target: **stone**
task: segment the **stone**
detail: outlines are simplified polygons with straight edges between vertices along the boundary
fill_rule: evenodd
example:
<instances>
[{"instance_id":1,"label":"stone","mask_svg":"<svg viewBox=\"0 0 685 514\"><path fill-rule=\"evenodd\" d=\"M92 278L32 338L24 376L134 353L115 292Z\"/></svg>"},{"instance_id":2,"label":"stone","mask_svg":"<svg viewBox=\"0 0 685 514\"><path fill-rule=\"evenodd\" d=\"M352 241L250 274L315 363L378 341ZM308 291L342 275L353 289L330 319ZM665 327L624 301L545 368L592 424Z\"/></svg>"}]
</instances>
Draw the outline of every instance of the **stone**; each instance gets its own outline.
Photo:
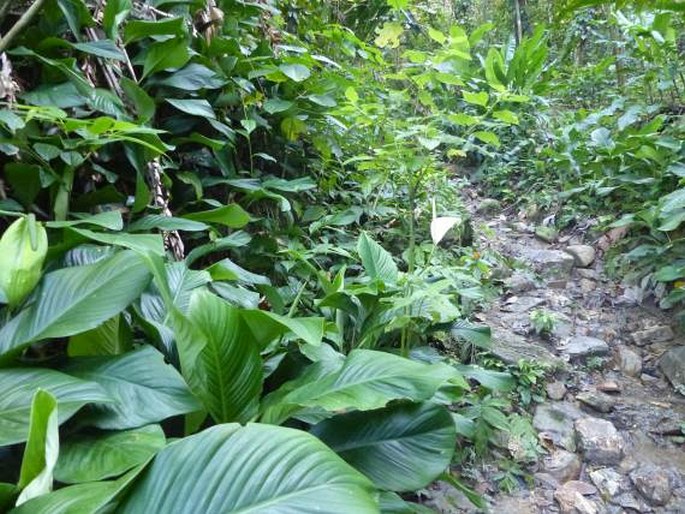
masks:
<instances>
[{"instance_id":1,"label":"stone","mask_svg":"<svg viewBox=\"0 0 685 514\"><path fill-rule=\"evenodd\" d=\"M585 497L579 488L574 482L577 481L572 481L563 485L555 491L554 496L555 500L559 503L560 510L562 514L600 514L601 510L599 505L591 500Z\"/></svg>"},{"instance_id":2,"label":"stone","mask_svg":"<svg viewBox=\"0 0 685 514\"><path fill-rule=\"evenodd\" d=\"M600 468L589 473L589 477L604 499L608 501L622 493L625 489L623 476L611 468Z\"/></svg>"},{"instance_id":3,"label":"stone","mask_svg":"<svg viewBox=\"0 0 685 514\"><path fill-rule=\"evenodd\" d=\"M620 393L621 391L620 385L615 381L611 380L607 380L597 385L597 389L605 393L616 394Z\"/></svg>"},{"instance_id":4,"label":"stone","mask_svg":"<svg viewBox=\"0 0 685 514\"><path fill-rule=\"evenodd\" d=\"M505 329L492 327L492 334L493 343L489 349L489 352L508 364L517 364L520 359L532 360L536 360L541 363L556 368L562 366L563 362L541 344L527 340L523 337Z\"/></svg>"},{"instance_id":5,"label":"stone","mask_svg":"<svg viewBox=\"0 0 685 514\"><path fill-rule=\"evenodd\" d=\"M586 405L595 410L604 413L608 413L613 410L615 403L613 398L601 392L583 392L576 395L576 399L583 404Z\"/></svg>"},{"instance_id":6,"label":"stone","mask_svg":"<svg viewBox=\"0 0 685 514\"><path fill-rule=\"evenodd\" d=\"M562 351L572 360L582 360L587 357L596 356L602 356L609 353L609 345L604 341L595 337L583 336L575 336L568 341Z\"/></svg>"},{"instance_id":7,"label":"stone","mask_svg":"<svg viewBox=\"0 0 685 514\"><path fill-rule=\"evenodd\" d=\"M674 337L674 333L670 326L663 325L665 326L656 326L637 331L632 334L632 338L634 343L639 346L645 346L654 343L671 341Z\"/></svg>"},{"instance_id":8,"label":"stone","mask_svg":"<svg viewBox=\"0 0 685 514\"><path fill-rule=\"evenodd\" d=\"M620 369L626 376L637 378L642 374L642 358L635 352L624 346L619 346L617 354L617 362Z\"/></svg>"},{"instance_id":9,"label":"stone","mask_svg":"<svg viewBox=\"0 0 685 514\"><path fill-rule=\"evenodd\" d=\"M527 292L535 288L536 286L535 282L531 276L516 270L511 276L504 281L504 285L508 291L514 294L518 294Z\"/></svg>"},{"instance_id":10,"label":"stone","mask_svg":"<svg viewBox=\"0 0 685 514\"><path fill-rule=\"evenodd\" d=\"M573 257L575 266L582 268L587 268L594 262L596 253L594 247L587 245L571 245L566 247L564 251Z\"/></svg>"},{"instance_id":11,"label":"stone","mask_svg":"<svg viewBox=\"0 0 685 514\"><path fill-rule=\"evenodd\" d=\"M543 464L543 470L554 478L560 483L564 483L569 481L578 479L581 469L582 463L579 457L574 453L561 449L556 449L551 455L544 459Z\"/></svg>"},{"instance_id":12,"label":"stone","mask_svg":"<svg viewBox=\"0 0 685 514\"><path fill-rule=\"evenodd\" d=\"M547 280L562 280L568 278L573 267L574 263L573 257L566 253L559 250L525 248L520 251L520 258L527 262L533 267L534 271Z\"/></svg>"},{"instance_id":13,"label":"stone","mask_svg":"<svg viewBox=\"0 0 685 514\"><path fill-rule=\"evenodd\" d=\"M522 297L513 296L507 300L506 304L502 306L502 311L517 313L523 313L532 309L545 303L545 299L529 296L520 296Z\"/></svg>"},{"instance_id":14,"label":"stone","mask_svg":"<svg viewBox=\"0 0 685 514\"><path fill-rule=\"evenodd\" d=\"M553 400L562 400L566 394L566 386L563 382L559 381L554 381L556 382L551 382L546 385L546 392L548 397Z\"/></svg>"},{"instance_id":15,"label":"stone","mask_svg":"<svg viewBox=\"0 0 685 514\"><path fill-rule=\"evenodd\" d=\"M659 365L662 371L672 385L676 388L680 388L685 387L685 346L677 346L669 350L662 355L659 361Z\"/></svg>"},{"instance_id":16,"label":"stone","mask_svg":"<svg viewBox=\"0 0 685 514\"><path fill-rule=\"evenodd\" d=\"M642 465L630 473L630 479L642 496L651 504L657 506L662 506L667 504L672 495L672 486L670 474L665 470L652 465Z\"/></svg>"},{"instance_id":17,"label":"stone","mask_svg":"<svg viewBox=\"0 0 685 514\"><path fill-rule=\"evenodd\" d=\"M533 419L533 427L551 440L555 446L563 448L571 452L576 451L576 445L574 429L574 422L586 415L581 410L569 403L562 402L550 403L541 404L537 406Z\"/></svg>"},{"instance_id":18,"label":"stone","mask_svg":"<svg viewBox=\"0 0 685 514\"><path fill-rule=\"evenodd\" d=\"M492 215L496 214L501 211L502 207L500 202L498 200L490 198L484 198L479 204L476 209L477 214Z\"/></svg>"},{"instance_id":19,"label":"stone","mask_svg":"<svg viewBox=\"0 0 685 514\"><path fill-rule=\"evenodd\" d=\"M584 459L590 463L600 465L615 465L620 461L623 455L624 441L622 437L611 422L598 418L586 417L575 420L575 425L578 447L583 453Z\"/></svg>"},{"instance_id":20,"label":"stone","mask_svg":"<svg viewBox=\"0 0 685 514\"><path fill-rule=\"evenodd\" d=\"M589 293L593 291L597 288L597 284L595 281L583 278L581 278L579 282L579 286L581 291L584 293Z\"/></svg>"},{"instance_id":21,"label":"stone","mask_svg":"<svg viewBox=\"0 0 685 514\"><path fill-rule=\"evenodd\" d=\"M595 281L599 279L598 273L594 270L592 269L578 268L577 270L576 268L576 273L582 278L587 280L591 280Z\"/></svg>"},{"instance_id":22,"label":"stone","mask_svg":"<svg viewBox=\"0 0 685 514\"><path fill-rule=\"evenodd\" d=\"M542 241L548 243L553 243L557 239L558 235L558 231L554 227L546 226L538 226L535 230L535 236Z\"/></svg>"}]
</instances>

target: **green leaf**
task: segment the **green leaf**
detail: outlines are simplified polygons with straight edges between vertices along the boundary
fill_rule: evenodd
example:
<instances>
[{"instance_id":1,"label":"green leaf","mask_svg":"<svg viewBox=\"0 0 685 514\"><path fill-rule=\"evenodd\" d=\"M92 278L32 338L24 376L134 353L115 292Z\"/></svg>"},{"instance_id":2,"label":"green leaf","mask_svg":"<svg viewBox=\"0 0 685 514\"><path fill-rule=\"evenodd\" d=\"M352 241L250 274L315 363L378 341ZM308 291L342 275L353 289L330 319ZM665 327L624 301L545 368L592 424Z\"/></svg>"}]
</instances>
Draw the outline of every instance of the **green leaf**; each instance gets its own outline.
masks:
<instances>
[{"instance_id":1,"label":"green leaf","mask_svg":"<svg viewBox=\"0 0 685 514\"><path fill-rule=\"evenodd\" d=\"M479 92L475 93L467 91L463 91L464 100L468 103L484 107L487 106L489 100L489 96L487 92Z\"/></svg>"},{"instance_id":2,"label":"green leaf","mask_svg":"<svg viewBox=\"0 0 685 514\"><path fill-rule=\"evenodd\" d=\"M451 327L450 334L457 339L462 340L479 347L486 349L490 347L492 338L491 333L491 329L486 325L474 325L462 319Z\"/></svg>"},{"instance_id":3,"label":"green leaf","mask_svg":"<svg viewBox=\"0 0 685 514\"><path fill-rule=\"evenodd\" d=\"M253 273L241 267L227 258L216 263L207 269L214 281L237 281L247 284L271 285L271 282L268 277Z\"/></svg>"},{"instance_id":4,"label":"green leaf","mask_svg":"<svg viewBox=\"0 0 685 514\"><path fill-rule=\"evenodd\" d=\"M128 226L129 232L147 232L156 229L166 231L172 231L176 230L194 232L208 230L209 226L200 222L182 218L154 214L145 216Z\"/></svg>"},{"instance_id":5,"label":"green leaf","mask_svg":"<svg viewBox=\"0 0 685 514\"><path fill-rule=\"evenodd\" d=\"M97 405L91 418L92 424L103 429L123 429L139 427L164 420L170 417L199 410L200 405L192 395L183 379L175 368L165 363L162 354L150 346L146 346L138 350L114 357L85 357L71 359L63 371L79 378L100 384L114 401L105 405Z\"/></svg>"},{"instance_id":6,"label":"green leaf","mask_svg":"<svg viewBox=\"0 0 685 514\"><path fill-rule=\"evenodd\" d=\"M311 73L310 69L306 66L302 64L281 64L279 67L280 71L293 81L298 82L302 82L310 77Z\"/></svg>"},{"instance_id":7,"label":"green leaf","mask_svg":"<svg viewBox=\"0 0 685 514\"><path fill-rule=\"evenodd\" d=\"M203 340L204 346L197 359L189 381L193 390L217 423L234 421L245 422L256 416L262 386L262 363L259 346L250 338L242 326L239 310L216 296L206 291L198 290L193 294L187 316L192 326L192 337Z\"/></svg>"},{"instance_id":8,"label":"green leaf","mask_svg":"<svg viewBox=\"0 0 685 514\"><path fill-rule=\"evenodd\" d=\"M179 68L185 65L190 59L189 46L186 40L182 38L174 39L153 43L148 49L145 58L142 79L155 72L172 68Z\"/></svg>"},{"instance_id":9,"label":"green leaf","mask_svg":"<svg viewBox=\"0 0 685 514\"><path fill-rule=\"evenodd\" d=\"M165 434L159 425L150 425L137 429L120 432L111 432L76 436L63 443L54 473L55 479L63 483L68 484L96 481L118 476L137 466L146 462L166 445Z\"/></svg>"},{"instance_id":10,"label":"green leaf","mask_svg":"<svg viewBox=\"0 0 685 514\"><path fill-rule=\"evenodd\" d=\"M611 150L616 146L611 136L611 132L607 128L601 127L592 131L590 136L591 140L595 146L607 150Z\"/></svg>"},{"instance_id":11,"label":"green leaf","mask_svg":"<svg viewBox=\"0 0 685 514\"><path fill-rule=\"evenodd\" d=\"M132 250L142 254L150 253L158 255L164 255L165 253L162 235L155 234L137 234L97 232L86 229L74 228L68 230L77 234L87 239L99 242L107 245L118 246Z\"/></svg>"},{"instance_id":12,"label":"green leaf","mask_svg":"<svg viewBox=\"0 0 685 514\"><path fill-rule=\"evenodd\" d=\"M55 271L46 275L38 288L35 301L22 311L0 330L0 355L7 357L10 352L15 353L28 344L43 339L65 337L92 329L120 312L139 296L147 285L150 275L143 260L132 251L122 251L108 258L87 266L76 266Z\"/></svg>"},{"instance_id":13,"label":"green leaf","mask_svg":"<svg viewBox=\"0 0 685 514\"><path fill-rule=\"evenodd\" d=\"M159 21L145 21L132 19L127 22L124 32L124 43L128 45L130 43L144 38L153 36L170 35L178 36L184 34L185 30L185 20L180 16L175 18L169 18Z\"/></svg>"},{"instance_id":14,"label":"green leaf","mask_svg":"<svg viewBox=\"0 0 685 514\"><path fill-rule=\"evenodd\" d=\"M428 28L428 33L429 37L439 44L442 45L447 41L447 37L441 32L431 27Z\"/></svg>"},{"instance_id":15,"label":"green leaf","mask_svg":"<svg viewBox=\"0 0 685 514\"><path fill-rule=\"evenodd\" d=\"M53 472L59 453L59 442L57 401L53 395L43 389L38 389L33 398L30 416L28 440L24 452L18 485L22 490L15 504L20 505L33 498L50 492L52 488Z\"/></svg>"},{"instance_id":16,"label":"green leaf","mask_svg":"<svg viewBox=\"0 0 685 514\"><path fill-rule=\"evenodd\" d=\"M14 514L88 514L112 512L116 499L140 473L144 465L131 471L116 481L96 482L75 485L66 487L45 495L40 496L31 500L10 512Z\"/></svg>"},{"instance_id":17,"label":"green leaf","mask_svg":"<svg viewBox=\"0 0 685 514\"><path fill-rule=\"evenodd\" d=\"M392 400L405 399L415 401L422 401L430 399L440 387L459 374L455 369L443 364L428 365L383 352L368 350L354 350L347 357L341 366L326 371L315 379L309 379L301 382L297 379L284 385L280 391L276 391L265 398L263 422L280 423L303 408L314 407L334 412L352 409L363 410L370 410L382 407Z\"/></svg>"},{"instance_id":18,"label":"green leaf","mask_svg":"<svg viewBox=\"0 0 685 514\"><path fill-rule=\"evenodd\" d=\"M108 0L105 5L102 22L103 28L107 37L113 40L117 40L118 32L118 28L126 19L132 7L132 0Z\"/></svg>"},{"instance_id":19,"label":"green leaf","mask_svg":"<svg viewBox=\"0 0 685 514\"><path fill-rule=\"evenodd\" d=\"M501 53L497 49L491 48L488 52L485 62L485 74L489 85L494 89L501 91L505 91L506 81L507 83L504 60Z\"/></svg>"},{"instance_id":20,"label":"green leaf","mask_svg":"<svg viewBox=\"0 0 685 514\"><path fill-rule=\"evenodd\" d=\"M478 139L486 144L490 144L496 147L502 146L498 137L495 133L488 131L476 131L473 135Z\"/></svg>"},{"instance_id":21,"label":"green leaf","mask_svg":"<svg viewBox=\"0 0 685 514\"><path fill-rule=\"evenodd\" d=\"M396 282L398 277L398 269L390 253L369 237L366 232L362 232L358 240L357 250L367 275L374 280L379 280L385 283L392 284Z\"/></svg>"},{"instance_id":22,"label":"green leaf","mask_svg":"<svg viewBox=\"0 0 685 514\"><path fill-rule=\"evenodd\" d=\"M480 122L479 118L473 116L465 113L455 113L453 114L448 114L447 116L448 120L457 125L464 126L471 126Z\"/></svg>"},{"instance_id":23,"label":"green leaf","mask_svg":"<svg viewBox=\"0 0 685 514\"><path fill-rule=\"evenodd\" d=\"M377 514L378 508L370 482L348 465L316 438L299 430L255 424L244 426L230 424L213 427L171 445L158 454L152 465L134 486L117 511L121 514L152 512L201 512L205 514L255 513L292 513L323 512L330 514Z\"/></svg>"},{"instance_id":24,"label":"green leaf","mask_svg":"<svg viewBox=\"0 0 685 514\"><path fill-rule=\"evenodd\" d=\"M266 112L270 114L274 114L286 111L291 108L294 104L293 102L276 98L272 98L267 100L264 104L264 108Z\"/></svg>"},{"instance_id":25,"label":"green leaf","mask_svg":"<svg viewBox=\"0 0 685 514\"><path fill-rule=\"evenodd\" d=\"M237 204L230 204L215 209L186 214L182 217L191 220L220 224L232 228L241 228L251 221L250 215Z\"/></svg>"},{"instance_id":26,"label":"green leaf","mask_svg":"<svg viewBox=\"0 0 685 514\"><path fill-rule=\"evenodd\" d=\"M85 381L50 369L33 369L15 368L0 370L0 389L3 393L0 397L0 446L19 443L26 440L29 429L29 423L32 397L37 389L42 389L49 392L57 399L59 423L63 423L82 407L89 403L100 403L112 401L104 389L94 382Z\"/></svg>"},{"instance_id":27,"label":"green leaf","mask_svg":"<svg viewBox=\"0 0 685 514\"><path fill-rule=\"evenodd\" d=\"M204 99L175 99L167 98L166 101L177 109L185 113L195 116L206 118L217 119L214 111L208 101Z\"/></svg>"},{"instance_id":28,"label":"green leaf","mask_svg":"<svg viewBox=\"0 0 685 514\"><path fill-rule=\"evenodd\" d=\"M395 491L412 491L425 487L433 481L450 465L454 450L456 435L455 425L449 412L444 407L428 403L415 404L398 404L374 411L345 413L326 420L313 427L311 431L352 466L370 478L379 489Z\"/></svg>"},{"instance_id":29,"label":"green leaf","mask_svg":"<svg viewBox=\"0 0 685 514\"><path fill-rule=\"evenodd\" d=\"M492 113L493 118L497 119L506 123L510 125L519 125L519 119L517 115L511 111L507 110L499 110Z\"/></svg>"},{"instance_id":30,"label":"green leaf","mask_svg":"<svg viewBox=\"0 0 685 514\"><path fill-rule=\"evenodd\" d=\"M374 41L377 46L381 48L389 47L390 48L397 48L400 43L400 38L404 31L403 27L400 23L394 22L385 22L381 28L377 30L378 34Z\"/></svg>"},{"instance_id":31,"label":"green leaf","mask_svg":"<svg viewBox=\"0 0 685 514\"><path fill-rule=\"evenodd\" d=\"M222 87L227 82L209 68L197 63L191 63L181 69L174 72L165 78L155 82L157 84L169 87L173 87L185 91L198 91L204 89L216 89Z\"/></svg>"},{"instance_id":32,"label":"green leaf","mask_svg":"<svg viewBox=\"0 0 685 514\"><path fill-rule=\"evenodd\" d=\"M279 315L272 312L256 309L242 311L241 315L254 340L262 350L273 340L289 331L312 346L320 346L324 332L324 318L317 317L297 318L293 318Z\"/></svg>"},{"instance_id":33,"label":"green leaf","mask_svg":"<svg viewBox=\"0 0 685 514\"><path fill-rule=\"evenodd\" d=\"M131 348L132 340L132 335L130 329L127 324L122 315L117 315L94 329L72 336L68 342L67 352L70 357L85 356L118 355L123 353Z\"/></svg>"},{"instance_id":34,"label":"green leaf","mask_svg":"<svg viewBox=\"0 0 685 514\"><path fill-rule=\"evenodd\" d=\"M7 228L0 239L0 288L11 308L21 304L36 286L41 277L43 263L46 257L48 248L47 232L43 226L35 220L35 215L31 215L17 219Z\"/></svg>"},{"instance_id":35,"label":"green leaf","mask_svg":"<svg viewBox=\"0 0 685 514\"><path fill-rule=\"evenodd\" d=\"M76 43L71 43L72 47L82 52L102 58L107 59L111 59L121 61L125 61L126 57L113 41L104 39L106 40L102 40Z\"/></svg>"},{"instance_id":36,"label":"green leaf","mask_svg":"<svg viewBox=\"0 0 685 514\"><path fill-rule=\"evenodd\" d=\"M120 77L120 84L122 89L135 108L137 114L140 122L145 122L151 119L155 113L155 101L149 96L145 90L132 80L125 77Z\"/></svg>"},{"instance_id":37,"label":"green leaf","mask_svg":"<svg viewBox=\"0 0 685 514\"><path fill-rule=\"evenodd\" d=\"M92 225L116 231L123 229L123 220L120 211L106 211L94 215L82 213L70 213L70 215L79 218L75 220L51 221L46 222L47 228L60 228L71 227L81 225Z\"/></svg>"}]
</instances>

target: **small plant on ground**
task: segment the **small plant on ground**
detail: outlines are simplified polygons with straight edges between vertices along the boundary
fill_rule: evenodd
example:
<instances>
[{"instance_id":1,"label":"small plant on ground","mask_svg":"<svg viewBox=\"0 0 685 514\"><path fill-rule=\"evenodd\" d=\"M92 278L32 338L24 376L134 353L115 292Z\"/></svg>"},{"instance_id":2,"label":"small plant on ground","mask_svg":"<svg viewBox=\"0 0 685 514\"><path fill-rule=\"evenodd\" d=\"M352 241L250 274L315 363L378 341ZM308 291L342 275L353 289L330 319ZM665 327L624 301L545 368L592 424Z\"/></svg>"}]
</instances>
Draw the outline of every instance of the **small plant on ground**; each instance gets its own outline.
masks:
<instances>
[{"instance_id":1,"label":"small plant on ground","mask_svg":"<svg viewBox=\"0 0 685 514\"><path fill-rule=\"evenodd\" d=\"M553 332L556 325L556 317L554 313L543 309L535 309L529 313L529 319L533 330L536 334L547 338Z\"/></svg>"}]
</instances>

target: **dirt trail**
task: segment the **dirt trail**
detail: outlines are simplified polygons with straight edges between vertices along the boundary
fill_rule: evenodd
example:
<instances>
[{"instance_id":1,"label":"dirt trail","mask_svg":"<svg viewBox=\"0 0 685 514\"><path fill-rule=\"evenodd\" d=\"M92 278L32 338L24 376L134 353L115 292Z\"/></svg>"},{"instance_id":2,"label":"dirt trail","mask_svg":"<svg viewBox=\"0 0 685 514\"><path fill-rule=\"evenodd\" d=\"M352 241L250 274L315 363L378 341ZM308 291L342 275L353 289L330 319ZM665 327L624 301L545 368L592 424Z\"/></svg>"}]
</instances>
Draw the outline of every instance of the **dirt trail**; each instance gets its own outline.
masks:
<instances>
[{"instance_id":1,"label":"dirt trail","mask_svg":"<svg viewBox=\"0 0 685 514\"><path fill-rule=\"evenodd\" d=\"M533 425L547 453L526 469L534 477L534 485L511 494L498 493L488 469L481 470L480 488L490 506L488 512L499 514L556 513L582 514L619 513L685 513L685 453L681 428L685 422L685 398L677 393L665 374L677 383L685 381L685 338L674 333L670 319L656 308L638 304L635 289L625 288L605 276L601 259L596 256L591 242L583 241L580 236L562 237L550 244L535 236L533 227L502 211L495 202L473 199L472 206L477 247L494 249L513 263L505 282L505 292L480 318L494 329L493 353L511 364L525 357L548 363L558 369L547 387L548 398L534 409ZM480 512L456 492L447 490L433 506L444 513ZM556 321L551 337L539 337L532 332L528 313L537 308L554 314Z\"/></svg>"}]
</instances>

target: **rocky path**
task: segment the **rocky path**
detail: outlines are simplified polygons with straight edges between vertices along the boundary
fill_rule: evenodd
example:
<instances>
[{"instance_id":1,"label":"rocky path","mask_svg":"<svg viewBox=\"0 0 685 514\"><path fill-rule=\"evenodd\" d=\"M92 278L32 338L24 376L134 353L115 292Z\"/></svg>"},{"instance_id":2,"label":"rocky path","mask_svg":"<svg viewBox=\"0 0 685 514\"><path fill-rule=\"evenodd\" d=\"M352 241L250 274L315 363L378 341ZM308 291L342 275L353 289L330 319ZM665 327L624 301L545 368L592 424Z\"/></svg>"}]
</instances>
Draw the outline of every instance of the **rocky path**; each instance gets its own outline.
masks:
<instances>
[{"instance_id":1,"label":"rocky path","mask_svg":"<svg viewBox=\"0 0 685 514\"><path fill-rule=\"evenodd\" d=\"M603 264L588 241L577 235L555 239L512 216L508 216L491 201L473 200L474 230L478 238L477 247L493 249L512 261L502 296L480 318L494 329L493 353L510 364L524 358L545 362L556 370L546 387L547 399L534 408L533 425L546 454L527 469L534 479L532 486L510 494L498 493L484 469L479 485L490 506L489 511L498 514L557 513L571 514L632 513L685 513L685 450L683 446L685 423L685 398L675 390L685 382L685 338L675 334L668 317L655 308L638 304L635 291L609 280L603 273ZM556 320L551 336L541 338L532 332L529 313L536 308L553 314ZM434 506L445 512L480 512L457 498Z\"/></svg>"}]
</instances>

